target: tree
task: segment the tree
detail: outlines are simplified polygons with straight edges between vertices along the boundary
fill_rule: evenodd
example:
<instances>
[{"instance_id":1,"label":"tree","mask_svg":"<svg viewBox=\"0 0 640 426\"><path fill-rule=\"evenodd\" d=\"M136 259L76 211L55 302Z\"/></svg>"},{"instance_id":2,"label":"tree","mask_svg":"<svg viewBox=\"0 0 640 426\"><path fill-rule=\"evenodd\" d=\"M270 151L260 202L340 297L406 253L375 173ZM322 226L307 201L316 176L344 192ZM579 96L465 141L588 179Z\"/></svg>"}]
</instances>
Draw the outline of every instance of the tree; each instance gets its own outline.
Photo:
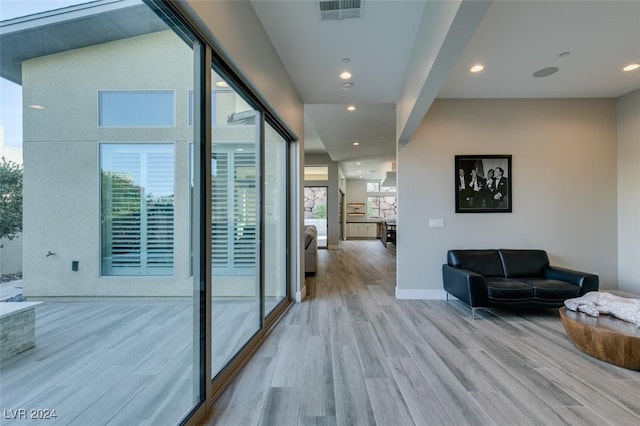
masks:
<instances>
[{"instance_id":1,"label":"tree","mask_svg":"<svg viewBox=\"0 0 640 426\"><path fill-rule=\"evenodd\" d=\"M4 238L13 239L18 233L22 232L23 226L22 214L23 208L23 170L22 166L12 161L7 161L3 156L0 162L0 238Z\"/></svg>"},{"instance_id":2,"label":"tree","mask_svg":"<svg viewBox=\"0 0 640 426\"><path fill-rule=\"evenodd\" d=\"M326 206L325 204L318 204L320 205L315 205L312 212L312 218L315 219L327 219Z\"/></svg>"}]
</instances>

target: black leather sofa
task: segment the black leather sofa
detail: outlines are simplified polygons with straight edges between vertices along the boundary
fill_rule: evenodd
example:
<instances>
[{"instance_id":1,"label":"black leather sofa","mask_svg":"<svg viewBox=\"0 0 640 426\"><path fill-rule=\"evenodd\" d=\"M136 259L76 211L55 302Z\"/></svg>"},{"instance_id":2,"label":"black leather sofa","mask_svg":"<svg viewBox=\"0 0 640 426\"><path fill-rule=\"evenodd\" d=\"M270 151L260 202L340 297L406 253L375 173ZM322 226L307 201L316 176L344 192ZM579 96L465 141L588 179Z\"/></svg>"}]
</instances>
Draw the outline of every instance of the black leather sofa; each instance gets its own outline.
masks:
<instances>
[{"instance_id":1,"label":"black leather sofa","mask_svg":"<svg viewBox=\"0 0 640 426\"><path fill-rule=\"evenodd\" d=\"M599 277L594 274L550 266L547 254L544 250L525 250L500 249L496 250L448 250L447 263L442 266L444 288L447 293L447 299L450 294L470 305L474 319L477 308L487 307L551 308L563 306L564 300L581 296L590 291L597 291L599 286Z\"/></svg>"}]
</instances>

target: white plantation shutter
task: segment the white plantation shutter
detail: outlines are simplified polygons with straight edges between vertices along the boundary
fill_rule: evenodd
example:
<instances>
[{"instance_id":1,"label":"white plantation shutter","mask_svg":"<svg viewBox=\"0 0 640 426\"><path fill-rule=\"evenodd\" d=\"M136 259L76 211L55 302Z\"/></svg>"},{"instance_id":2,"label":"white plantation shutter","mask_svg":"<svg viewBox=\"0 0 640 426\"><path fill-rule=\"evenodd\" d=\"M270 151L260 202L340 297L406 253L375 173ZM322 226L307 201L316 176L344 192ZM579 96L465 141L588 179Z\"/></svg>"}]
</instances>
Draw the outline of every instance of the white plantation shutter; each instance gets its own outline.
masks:
<instances>
[{"instance_id":1,"label":"white plantation shutter","mask_svg":"<svg viewBox=\"0 0 640 426\"><path fill-rule=\"evenodd\" d=\"M109 217L105 224L107 228L106 232L108 255L108 260L107 270L135 270L140 268L141 260L140 254L141 250L141 188L133 183L140 181L141 167L140 154L133 152L123 153L114 153L112 159L114 163L118 164L118 171L109 171L108 179L102 179L107 188L103 188L103 209L107 209L106 213Z\"/></svg>"},{"instance_id":2,"label":"white plantation shutter","mask_svg":"<svg viewBox=\"0 0 640 426\"><path fill-rule=\"evenodd\" d=\"M215 170L213 171L212 184L212 261L214 270L219 271L224 274L230 273L230 252L229 248L230 232L230 227L233 222L229 220L229 207L231 203L229 196L230 191L229 174L229 154L226 152L218 152L213 155L215 162Z\"/></svg>"},{"instance_id":3,"label":"white plantation shutter","mask_svg":"<svg viewBox=\"0 0 640 426\"><path fill-rule=\"evenodd\" d=\"M221 275L255 275L257 251L257 218L258 212L256 186L256 159L255 152L250 152L254 145L247 145L244 151L238 151L238 145L216 145L214 149L215 171L212 180L212 260L215 273Z\"/></svg>"},{"instance_id":4,"label":"white plantation shutter","mask_svg":"<svg viewBox=\"0 0 640 426\"><path fill-rule=\"evenodd\" d=\"M103 275L173 275L174 241L174 146L170 144L102 144L101 148L102 182L103 259L102 264Z\"/></svg>"}]
</instances>

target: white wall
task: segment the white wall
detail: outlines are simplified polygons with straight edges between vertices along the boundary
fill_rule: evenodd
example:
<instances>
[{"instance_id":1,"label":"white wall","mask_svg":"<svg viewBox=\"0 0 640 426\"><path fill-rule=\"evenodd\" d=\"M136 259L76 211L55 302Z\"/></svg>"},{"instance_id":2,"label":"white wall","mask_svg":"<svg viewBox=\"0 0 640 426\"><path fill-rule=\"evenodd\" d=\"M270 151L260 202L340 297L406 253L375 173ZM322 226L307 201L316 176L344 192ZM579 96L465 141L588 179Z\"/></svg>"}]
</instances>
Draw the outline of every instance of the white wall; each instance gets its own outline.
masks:
<instances>
[{"instance_id":1,"label":"white wall","mask_svg":"<svg viewBox=\"0 0 640 426\"><path fill-rule=\"evenodd\" d=\"M615 288L617 280L616 145L616 116L615 99L579 99L575 100L436 100L409 143L399 148L398 161L398 248L397 293L399 297L443 298L441 270L448 248L540 248L548 251L552 264L598 273L601 279L601 288ZM456 214L454 209L455 185L454 158L455 154L511 154L513 158L513 213L469 214ZM446 228L428 228L429 218L445 218Z\"/></svg>"},{"instance_id":2,"label":"white wall","mask_svg":"<svg viewBox=\"0 0 640 426\"><path fill-rule=\"evenodd\" d=\"M619 290L640 294L640 277L637 266L640 259L640 121L640 89L618 99L617 103L618 159L618 278Z\"/></svg>"}]
</instances>

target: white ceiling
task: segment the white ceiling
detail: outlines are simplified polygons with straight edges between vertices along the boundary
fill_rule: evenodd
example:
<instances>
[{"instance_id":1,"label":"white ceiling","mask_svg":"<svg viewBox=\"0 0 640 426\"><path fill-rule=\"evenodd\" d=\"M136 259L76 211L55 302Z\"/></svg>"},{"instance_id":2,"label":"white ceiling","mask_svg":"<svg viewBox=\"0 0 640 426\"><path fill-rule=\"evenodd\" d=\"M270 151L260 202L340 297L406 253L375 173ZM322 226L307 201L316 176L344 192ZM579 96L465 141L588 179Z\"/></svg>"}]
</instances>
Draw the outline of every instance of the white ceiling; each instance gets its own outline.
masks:
<instances>
[{"instance_id":1,"label":"white ceiling","mask_svg":"<svg viewBox=\"0 0 640 426\"><path fill-rule=\"evenodd\" d=\"M363 0L363 17L338 21L321 21L318 1L294 1L252 0L253 6L305 105L305 152L327 152L334 161L340 161L347 177L382 179L395 157L396 118L395 104L399 99L417 36L428 20L424 13L427 0ZM640 0L498 1L493 2L437 96L451 98L616 97L640 88L640 71L624 73L621 67L640 60ZM561 68L556 74L543 78L533 78L535 70L550 66ZM345 69L352 73L353 88L345 90L338 76ZM469 66L478 62L484 63L485 70L477 74L468 73ZM356 112L345 111L348 104L356 105ZM563 58L557 55L568 51L569 55ZM352 145L353 141L361 142L359 148ZM343 63L342 58L351 58L349 63Z\"/></svg>"}]
</instances>

